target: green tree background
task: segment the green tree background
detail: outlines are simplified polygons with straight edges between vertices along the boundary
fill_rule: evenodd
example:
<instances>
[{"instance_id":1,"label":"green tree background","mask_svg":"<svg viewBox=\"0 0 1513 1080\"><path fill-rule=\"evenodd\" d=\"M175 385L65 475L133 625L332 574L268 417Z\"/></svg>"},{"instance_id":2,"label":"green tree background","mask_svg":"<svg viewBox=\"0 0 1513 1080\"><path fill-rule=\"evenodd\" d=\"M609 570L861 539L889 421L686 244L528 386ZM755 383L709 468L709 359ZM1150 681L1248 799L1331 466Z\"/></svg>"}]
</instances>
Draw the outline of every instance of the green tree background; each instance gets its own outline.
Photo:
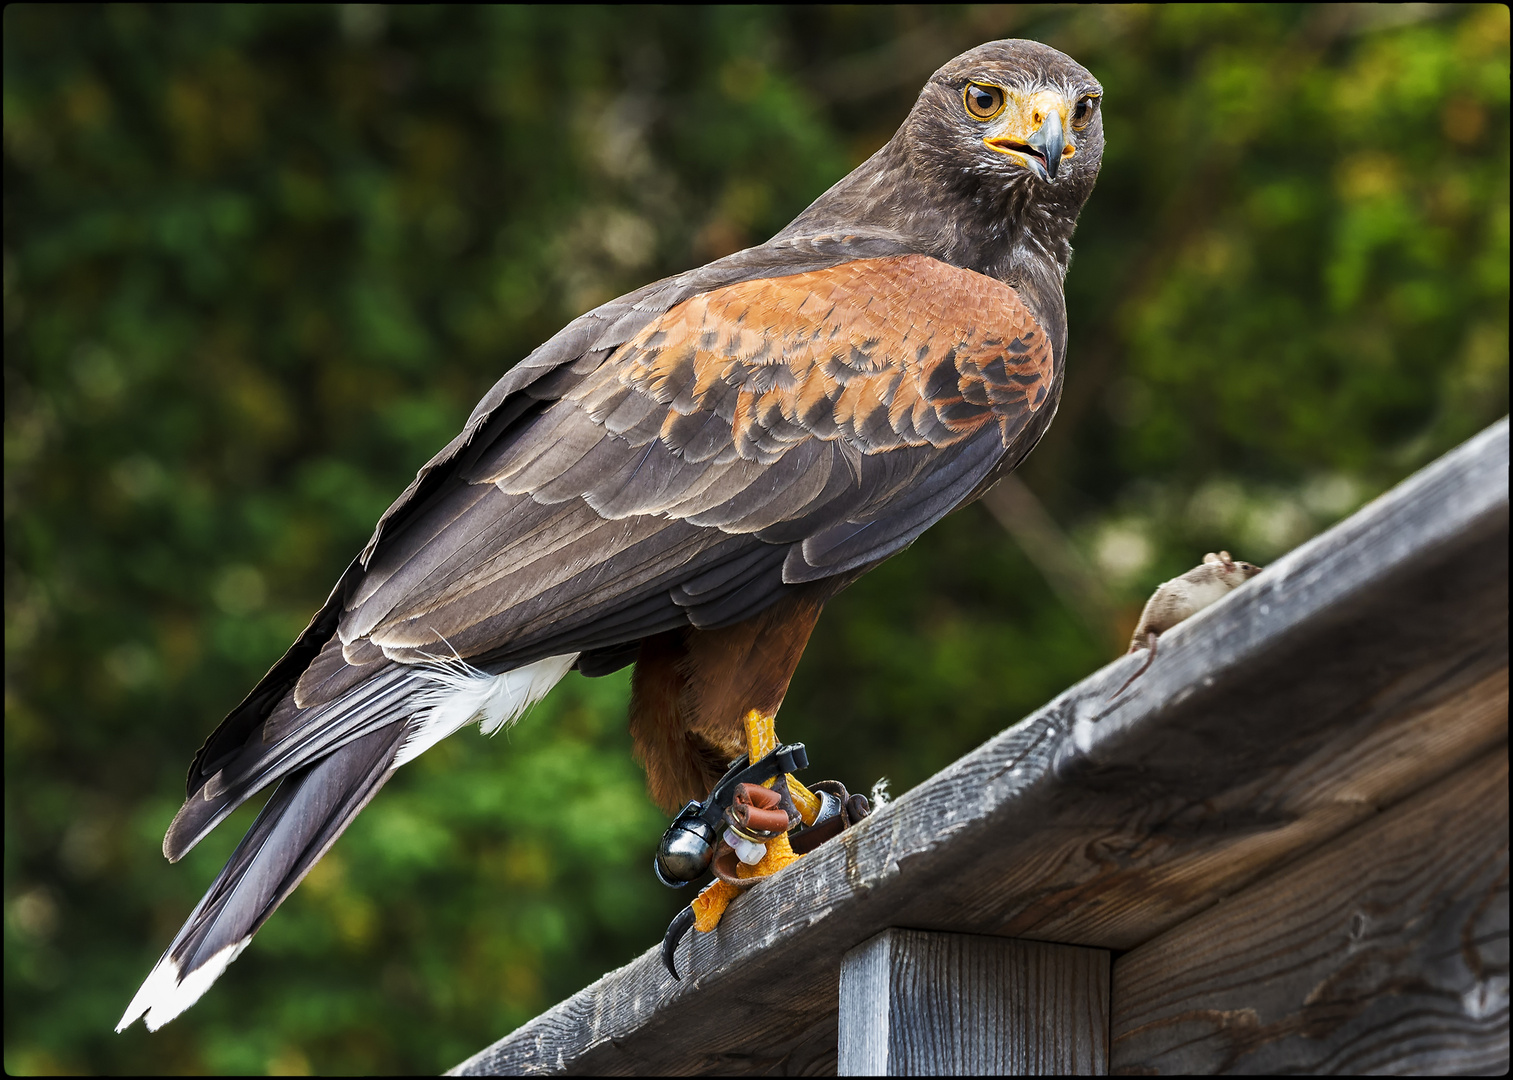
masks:
<instances>
[{"instance_id":1,"label":"green tree background","mask_svg":"<svg viewBox=\"0 0 1513 1080\"><path fill-rule=\"evenodd\" d=\"M205 1000L160 1033L110 1031L132 993L251 818L247 808L177 868L158 855L192 751L300 630L384 508L502 371L580 311L645 282L762 240L892 134L931 69L996 36L1036 37L1069 52L1104 81L1109 154L1075 242L1068 389L1055 427L992 513L981 505L954 516L833 603L794 684L780 730L809 743L819 774L907 789L1116 655L1148 590L1218 548L1269 561L1507 411L1509 246L1509 12L1502 6L791 9L16 6L4 11L5 650L5 1065L10 1072L437 1072L653 944L682 897L653 883L647 857L664 823L645 797L623 725L627 678L571 679L511 732L489 741L466 730L400 773Z\"/></svg>"}]
</instances>

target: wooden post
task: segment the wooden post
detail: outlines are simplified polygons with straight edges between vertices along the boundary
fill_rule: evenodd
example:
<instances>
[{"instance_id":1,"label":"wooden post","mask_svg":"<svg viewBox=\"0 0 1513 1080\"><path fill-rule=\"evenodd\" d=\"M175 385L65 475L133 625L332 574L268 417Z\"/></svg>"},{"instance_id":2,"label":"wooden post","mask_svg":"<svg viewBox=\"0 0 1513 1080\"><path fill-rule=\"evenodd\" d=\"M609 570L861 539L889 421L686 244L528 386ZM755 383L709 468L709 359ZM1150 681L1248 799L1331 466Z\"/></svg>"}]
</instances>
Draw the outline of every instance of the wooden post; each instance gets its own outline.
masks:
<instances>
[{"instance_id":1,"label":"wooden post","mask_svg":"<svg viewBox=\"0 0 1513 1080\"><path fill-rule=\"evenodd\" d=\"M1104 950L966 934L889 929L847 952L841 965L838 1046L838 1075L1054 1075L1107 1073L1110 953Z\"/></svg>"}]
</instances>

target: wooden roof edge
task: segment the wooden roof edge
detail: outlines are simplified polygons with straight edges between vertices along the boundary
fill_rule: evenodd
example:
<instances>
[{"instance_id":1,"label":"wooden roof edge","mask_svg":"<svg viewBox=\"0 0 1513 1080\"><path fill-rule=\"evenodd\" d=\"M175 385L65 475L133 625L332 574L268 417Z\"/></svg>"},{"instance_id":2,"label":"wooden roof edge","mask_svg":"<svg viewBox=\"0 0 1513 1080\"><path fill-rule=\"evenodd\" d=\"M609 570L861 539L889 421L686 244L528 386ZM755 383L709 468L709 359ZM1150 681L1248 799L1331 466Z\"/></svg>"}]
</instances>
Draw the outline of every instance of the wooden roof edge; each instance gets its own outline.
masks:
<instances>
[{"instance_id":1,"label":"wooden roof edge","mask_svg":"<svg viewBox=\"0 0 1513 1080\"><path fill-rule=\"evenodd\" d=\"M824 1022L827 999L833 1025L834 974L843 952L888 925L929 926L1127 948L1215 899L1163 896L1147 910L1100 915L1087 896L1141 888L1098 867L1084 872L1045 857L1057 835L1160 803L1220 805L1204 844L1171 841L1174 817L1152 818L1154 852L1127 856L1150 881L1172 866L1191 876L1184 858L1212 860L1229 827L1241 846L1266 827L1285 840L1270 859L1292 858L1355 819L1327 802L1334 788L1312 775L1286 795L1289 774L1328 768L1331 756L1351 759L1340 768L1372 769L1377 799L1399 799L1507 730L1482 718L1458 736L1464 746L1407 754L1424 762L1417 771L1393 773L1366 759L1393 717L1476 683L1507 663L1508 421L1506 417L1275 563L1229 597L1162 636L1155 663L1123 695L1112 696L1142 660L1121 657L883 808L872 819L741 897L712 935L692 934L679 951L685 979L674 983L652 948L458 1065L452 1073L752 1071L783 1049L772 1031ZM1220 896L1271 865L1249 853L1212 887ZM755 1009L770 1016L789 1015L744 1032ZM996 882L990 898L972 895L985 876Z\"/></svg>"},{"instance_id":2,"label":"wooden roof edge","mask_svg":"<svg viewBox=\"0 0 1513 1080\"><path fill-rule=\"evenodd\" d=\"M1241 672L1267 653L1287 646L1305 624L1324 619L1350 597L1390 590L1393 579L1440 558L1441 552L1464 544L1488 530L1507 532L1509 507L1509 419L1505 417L1360 508L1344 520L1293 549L1239 589L1161 636L1157 662L1114 706L1098 693L1103 685L1136 665L1133 656L1116 660L1061 696L1077 702L1073 747L1094 760L1100 750L1161 715L1176 704Z\"/></svg>"}]
</instances>

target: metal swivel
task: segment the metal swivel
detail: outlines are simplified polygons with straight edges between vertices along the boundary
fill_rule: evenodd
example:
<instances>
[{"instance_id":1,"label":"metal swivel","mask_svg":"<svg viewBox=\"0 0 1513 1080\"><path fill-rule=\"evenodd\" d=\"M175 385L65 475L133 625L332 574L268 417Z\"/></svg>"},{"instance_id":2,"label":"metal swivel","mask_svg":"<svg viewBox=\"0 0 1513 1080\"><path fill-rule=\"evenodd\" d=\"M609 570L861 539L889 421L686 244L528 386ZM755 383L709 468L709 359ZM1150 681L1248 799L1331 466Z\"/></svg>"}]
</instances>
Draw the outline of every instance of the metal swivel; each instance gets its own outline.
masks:
<instances>
[{"instance_id":1,"label":"metal swivel","mask_svg":"<svg viewBox=\"0 0 1513 1080\"><path fill-rule=\"evenodd\" d=\"M712 861L720 832L726 825L725 814L739 785L743 783L761 783L784 773L793 773L808 766L808 759L803 743L781 745L753 765L745 755L737 759L703 802L688 802L661 837L654 860L654 872L663 884L673 888L683 887L706 871Z\"/></svg>"},{"instance_id":2,"label":"metal swivel","mask_svg":"<svg viewBox=\"0 0 1513 1080\"><path fill-rule=\"evenodd\" d=\"M673 888L683 887L705 872L712 861L717 840L716 830L702 815L702 807L698 801L690 801L664 833L659 843L654 861L654 871L663 884Z\"/></svg>"}]
</instances>

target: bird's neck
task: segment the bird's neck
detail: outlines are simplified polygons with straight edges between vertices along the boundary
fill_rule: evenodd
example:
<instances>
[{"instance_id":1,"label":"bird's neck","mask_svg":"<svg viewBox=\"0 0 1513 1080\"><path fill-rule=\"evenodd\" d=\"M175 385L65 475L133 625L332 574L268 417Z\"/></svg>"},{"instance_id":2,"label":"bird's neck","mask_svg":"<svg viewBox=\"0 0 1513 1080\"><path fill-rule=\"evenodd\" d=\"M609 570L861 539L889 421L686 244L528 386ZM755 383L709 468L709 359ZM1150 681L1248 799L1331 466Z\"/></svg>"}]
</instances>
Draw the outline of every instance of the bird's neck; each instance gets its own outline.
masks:
<instances>
[{"instance_id":1,"label":"bird's neck","mask_svg":"<svg viewBox=\"0 0 1513 1080\"><path fill-rule=\"evenodd\" d=\"M820 233L834 233L842 224L847 232L892 234L912 250L998 279L1014 287L1052 337L1058 356L1063 354L1067 328L1063 284L1071 259L1071 237L1076 215L1060 216L1029 196L1028 184L987 195L951 188L948 176L920 176L896 137L859 168L835 184L773 238L773 242Z\"/></svg>"}]
</instances>

